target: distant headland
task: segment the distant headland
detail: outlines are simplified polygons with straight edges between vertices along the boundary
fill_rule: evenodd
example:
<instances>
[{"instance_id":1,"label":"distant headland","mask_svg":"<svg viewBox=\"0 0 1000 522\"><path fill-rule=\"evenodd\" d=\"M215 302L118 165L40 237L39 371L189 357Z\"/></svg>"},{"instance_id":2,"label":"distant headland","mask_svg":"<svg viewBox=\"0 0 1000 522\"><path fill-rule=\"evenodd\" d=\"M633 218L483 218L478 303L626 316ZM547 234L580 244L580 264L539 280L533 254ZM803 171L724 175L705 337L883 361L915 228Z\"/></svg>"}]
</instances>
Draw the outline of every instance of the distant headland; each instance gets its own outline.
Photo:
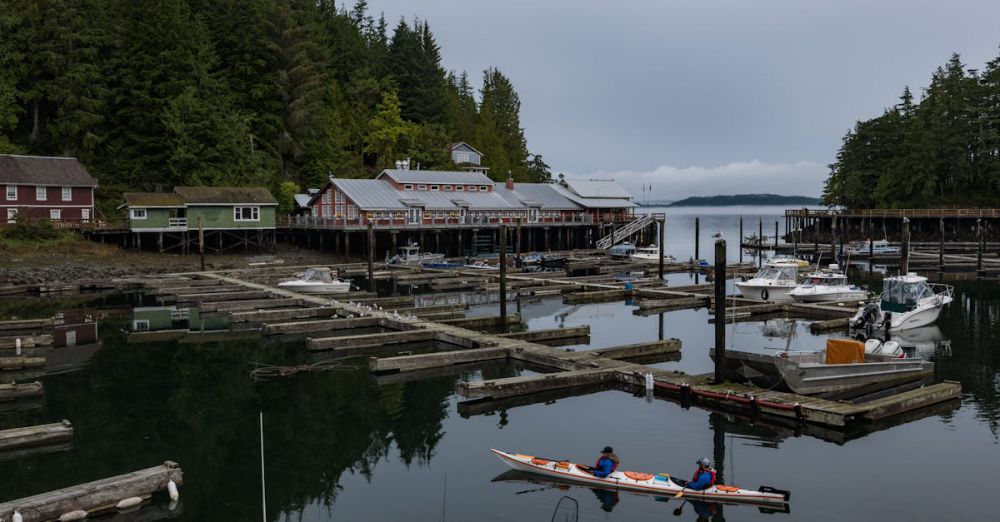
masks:
<instances>
[{"instance_id":1,"label":"distant headland","mask_svg":"<svg viewBox=\"0 0 1000 522\"><path fill-rule=\"evenodd\" d=\"M822 201L818 198L802 196L786 196L771 194L738 194L732 195L699 196L684 198L662 206L674 207L689 206L735 206L739 205L748 206L779 205L798 206L820 206Z\"/></svg>"}]
</instances>

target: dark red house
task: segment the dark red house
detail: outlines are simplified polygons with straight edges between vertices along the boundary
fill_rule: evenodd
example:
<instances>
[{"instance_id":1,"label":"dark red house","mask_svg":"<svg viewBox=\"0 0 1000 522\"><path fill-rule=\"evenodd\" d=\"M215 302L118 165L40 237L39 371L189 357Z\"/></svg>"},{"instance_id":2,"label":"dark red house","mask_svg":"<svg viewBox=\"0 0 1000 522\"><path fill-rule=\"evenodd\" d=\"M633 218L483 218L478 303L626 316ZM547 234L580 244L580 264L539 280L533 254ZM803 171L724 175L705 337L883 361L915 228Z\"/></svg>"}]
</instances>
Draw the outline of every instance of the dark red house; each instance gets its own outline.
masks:
<instances>
[{"instance_id":1,"label":"dark red house","mask_svg":"<svg viewBox=\"0 0 1000 522\"><path fill-rule=\"evenodd\" d=\"M86 221L94 219L94 192L98 184L75 158L14 155L0 155L0 219L7 223L15 220L18 214L23 213L32 219L46 218L55 221L65 220Z\"/></svg>"}]
</instances>

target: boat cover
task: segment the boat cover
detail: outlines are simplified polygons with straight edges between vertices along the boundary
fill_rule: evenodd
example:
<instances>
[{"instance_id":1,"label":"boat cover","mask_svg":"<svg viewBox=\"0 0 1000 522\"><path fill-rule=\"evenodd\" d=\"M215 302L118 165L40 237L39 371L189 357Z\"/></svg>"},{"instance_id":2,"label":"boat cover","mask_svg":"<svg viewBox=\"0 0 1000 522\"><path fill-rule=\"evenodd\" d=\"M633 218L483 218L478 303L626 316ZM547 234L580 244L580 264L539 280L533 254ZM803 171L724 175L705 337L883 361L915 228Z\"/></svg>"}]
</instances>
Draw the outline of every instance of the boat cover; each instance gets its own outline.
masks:
<instances>
[{"instance_id":1,"label":"boat cover","mask_svg":"<svg viewBox=\"0 0 1000 522\"><path fill-rule=\"evenodd\" d=\"M851 339L828 339L826 343L826 364L849 364L864 363L864 344L859 341Z\"/></svg>"}]
</instances>

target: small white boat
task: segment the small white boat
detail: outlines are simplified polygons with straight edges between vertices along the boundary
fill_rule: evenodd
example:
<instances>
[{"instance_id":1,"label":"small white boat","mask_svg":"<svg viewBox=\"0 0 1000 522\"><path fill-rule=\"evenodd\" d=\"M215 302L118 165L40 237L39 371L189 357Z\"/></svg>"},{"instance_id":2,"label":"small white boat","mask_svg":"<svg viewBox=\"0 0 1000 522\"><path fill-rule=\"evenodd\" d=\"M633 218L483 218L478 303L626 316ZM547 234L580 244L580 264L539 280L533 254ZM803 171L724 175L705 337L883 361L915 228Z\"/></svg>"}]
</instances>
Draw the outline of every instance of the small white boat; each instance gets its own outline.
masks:
<instances>
[{"instance_id":1,"label":"small white boat","mask_svg":"<svg viewBox=\"0 0 1000 522\"><path fill-rule=\"evenodd\" d=\"M757 299L765 301L790 301L789 292L798 285L798 271L799 265L795 263L780 263L768 262L754 277L748 280L735 283L736 289L742 297L750 299Z\"/></svg>"},{"instance_id":2,"label":"small white boat","mask_svg":"<svg viewBox=\"0 0 1000 522\"><path fill-rule=\"evenodd\" d=\"M278 287L284 289L300 293L309 294L335 294L349 292L352 284L348 281L337 279L332 276L329 268L308 268L301 278L278 283Z\"/></svg>"},{"instance_id":3,"label":"small white boat","mask_svg":"<svg viewBox=\"0 0 1000 522\"><path fill-rule=\"evenodd\" d=\"M650 245L645 247L637 247L635 251L631 254L631 258L633 261L645 263L659 263L660 257L660 248L656 245ZM675 259L671 256L665 253L663 255L664 263L674 263Z\"/></svg>"},{"instance_id":4,"label":"small white boat","mask_svg":"<svg viewBox=\"0 0 1000 522\"><path fill-rule=\"evenodd\" d=\"M954 289L950 285L932 284L927 282L927 278L912 272L905 275L884 278L883 291L878 302L864 305L850 321L851 326L855 328L870 328L876 330L898 330L923 327L931 324L937 320L944 306L952 302Z\"/></svg>"},{"instance_id":5,"label":"small white boat","mask_svg":"<svg viewBox=\"0 0 1000 522\"><path fill-rule=\"evenodd\" d=\"M898 254L902 251L899 246L893 245L885 239L872 241L871 243L862 241L852 244L846 248L846 252L853 256L874 254L872 255L887 255Z\"/></svg>"},{"instance_id":6,"label":"small white boat","mask_svg":"<svg viewBox=\"0 0 1000 522\"><path fill-rule=\"evenodd\" d=\"M860 301L868 298L868 293L863 288L847 283L847 276L840 272L838 265L830 265L828 270L811 273L805 276L805 280L789 292L789 296L799 302L810 303L844 301Z\"/></svg>"},{"instance_id":7,"label":"small white boat","mask_svg":"<svg viewBox=\"0 0 1000 522\"><path fill-rule=\"evenodd\" d=\"M409 266L420 266L426 264L432 264L444 262L445 254L440 254L421 252L418 244L414 243L410 243L409 245L398 248L395 255L387 255L386 260L386 265Z\"/></svg>"},{"instance_id":8,"label":"small white boat","mask_svg":"<svg viewBox=\"0 0 1000 522\"><path fill-rule=\"evenodd\" d=\"M628 241L615 245L608 249L608 255L611 259L622 260L628 260L636 251L636 246Z\"/></svg>"},{"instance_id":9,"label":"small white boat","mask_svg":"<svg viewBox=\"0 0 1000 522\"><path fill-rule=\"evenodd\" d=\"M800 268L805 268L812 264L808 261L789 254L776 254L767 261L770 263L791 263L795 264Z\"/></svg>"},{"instance_id":10,"label":"small white boat","mask_svg":"<svg viewBox=\"0 0 1000 522\"><path fill-rule=\"evenodd\" d=\"M470 269L483 270L499 270L499 266L493 265L485 261L480 260L464 265L464 268Z\"/></svg>"}]
</instances>

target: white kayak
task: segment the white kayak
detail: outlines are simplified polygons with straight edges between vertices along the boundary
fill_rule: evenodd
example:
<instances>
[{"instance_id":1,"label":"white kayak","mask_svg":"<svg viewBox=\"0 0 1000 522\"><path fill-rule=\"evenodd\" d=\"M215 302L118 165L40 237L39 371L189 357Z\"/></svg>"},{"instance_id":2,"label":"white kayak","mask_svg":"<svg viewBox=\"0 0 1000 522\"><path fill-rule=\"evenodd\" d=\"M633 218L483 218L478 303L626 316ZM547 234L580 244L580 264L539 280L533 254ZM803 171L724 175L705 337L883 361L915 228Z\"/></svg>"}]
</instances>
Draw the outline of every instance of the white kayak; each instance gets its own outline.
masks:
<instances>
[{"instance_id":1,"label":"white kayak","mask_svg":"<svg viewBox=\"0 0 1000 522\"><path fill-rule=\"evenodd\" d=\"M763 486L757 491L719 484L702 491L688 490L683 486L684 482L664 473L654 475L648 473L625 471L616 471L605 478L598 478L588 471L583 466L565 461L557 461L527 455L507 453L495 449L491 449L503 462L513 469L604 488L659 494L672 497L682 492L684 497L715 502L733 502L772 506L781 506L789 502L790 492Z\"/></svg>"}]
</instances>

